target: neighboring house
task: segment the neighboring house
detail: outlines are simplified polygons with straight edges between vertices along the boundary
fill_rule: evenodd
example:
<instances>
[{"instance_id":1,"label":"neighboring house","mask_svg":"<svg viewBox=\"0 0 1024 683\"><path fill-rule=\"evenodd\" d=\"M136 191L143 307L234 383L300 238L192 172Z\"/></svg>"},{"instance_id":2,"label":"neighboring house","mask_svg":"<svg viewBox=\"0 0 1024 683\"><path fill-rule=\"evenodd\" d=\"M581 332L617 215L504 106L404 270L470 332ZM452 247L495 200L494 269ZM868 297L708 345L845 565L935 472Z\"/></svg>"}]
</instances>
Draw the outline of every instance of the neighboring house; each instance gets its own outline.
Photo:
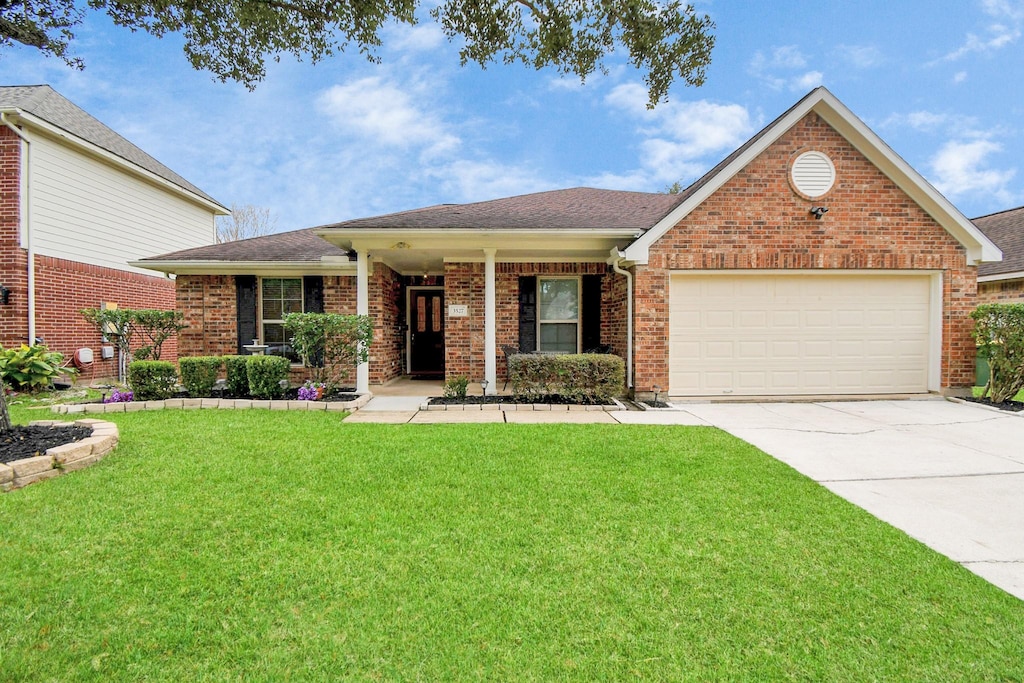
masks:
<instances>
[{"instance_id":1,"label":"neighboring house","mask_svg":"<svg viewBox=\"0 0 1024 683\"><path fill-rule=\"evenodd\" d=\"M95 360L84 372L85 378L116 376L116 358L102 359L103 339L81 316L80 309L114 305L123 308L175 308L175 286L173 280L127 264L148 254L214 243L215 216L229 213L222 205L46 85L0 87L0 285L0 344L6 347L39 340L70 358L81 348L92 349ZM164 349L174 358L174 342Z\"/></svg>"},{"instance_id":2,"label":"neighboring house","mask_svg":"<svg viewBox=\"0 0 1024 683\"><path fill-rule=\"evenodd\" d=\"M182 354L234 353L256 338L279 349L285 340L279 316L292 309L371 314L376 328L370 362L359 367L359 389L406 374L465 375L494 389L505 373L501 345L542 352L577 351L606 346L625 359L630 385L641 394L659 388L673 396L763 396L896 394L965 391L974 381L974 352L969 314L976 301L976 264L1001 258L998 248L826 89L818 87L678 196L578 188L461 205L441 205L143 259L137 265L178 275L178 304L192 327L180 337Z\"/></svg>"},{"instance_id":3,"label":"neighboring house","mask_svg":"<svg viewBox=\"0 0 1024 683\"><path fill-rule=\"evenodd\" d=\"M980 264L978 270L978 303L1005 302L1017 302L1024 303L1024 206L973 219L974 224L1003 252L1003 260L999 262Z\"/></svg>"}]
</instances>

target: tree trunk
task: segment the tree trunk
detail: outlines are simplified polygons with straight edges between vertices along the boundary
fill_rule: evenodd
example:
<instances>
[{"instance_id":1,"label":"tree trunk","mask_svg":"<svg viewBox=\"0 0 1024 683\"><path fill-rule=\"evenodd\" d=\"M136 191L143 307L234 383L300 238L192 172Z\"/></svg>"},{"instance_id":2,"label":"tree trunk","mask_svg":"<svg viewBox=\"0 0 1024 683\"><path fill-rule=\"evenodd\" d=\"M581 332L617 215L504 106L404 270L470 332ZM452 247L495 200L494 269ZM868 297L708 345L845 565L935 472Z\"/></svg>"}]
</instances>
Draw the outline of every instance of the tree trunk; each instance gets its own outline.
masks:
<instances>
[{"instance_id":1,"label":"tree trunk","mask_svg":"<svg viewBox=\"0 0 1024 683\"><path fill-rule=\"evenodd\" d=\"M12 427L6 399L6 386L0 379L0 433L5 433L11 431Z\"/></svg>"}]
</instances>

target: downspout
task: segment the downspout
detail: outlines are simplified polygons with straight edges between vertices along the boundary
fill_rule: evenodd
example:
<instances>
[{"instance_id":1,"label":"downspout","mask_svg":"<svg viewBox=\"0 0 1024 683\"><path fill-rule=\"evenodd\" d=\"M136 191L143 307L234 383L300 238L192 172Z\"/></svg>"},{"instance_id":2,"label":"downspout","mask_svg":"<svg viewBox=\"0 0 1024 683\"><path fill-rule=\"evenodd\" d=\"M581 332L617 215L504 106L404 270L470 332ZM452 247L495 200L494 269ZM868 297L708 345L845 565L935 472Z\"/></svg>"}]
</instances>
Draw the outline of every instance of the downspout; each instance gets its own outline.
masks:
<instances>
[{"instance_id":1,"label":"downspout","mask_svg":"<svg viewBox=\"0 0 1024 683\"><path fill-rule=\"evenodd\" d=\"M627 283L627 337L626 368L627 388L633 389L633 374L632 370L633 360L633 274L618 265L624 260L624 253L613 247L608 262L615 272L626 277Z\"/></svg>"},{"instance_id":2,"label":"downspout","mask_svg":"<svg viewBox=\"0 0 1024 683\"><path fill-rule=\"evenodd\" d=\"M24 142L26 152L22 169L24 173L25 193L20 214L22 230L23 230L27 255L27 300L28 344L34 346L36 337L35 312L35 255L31 235L31 193L30 189L31 175L31 148L30 141L23 131L8 119L8 112L0 112L0 122L12 131Z\"/></svg>"}]
</instances>

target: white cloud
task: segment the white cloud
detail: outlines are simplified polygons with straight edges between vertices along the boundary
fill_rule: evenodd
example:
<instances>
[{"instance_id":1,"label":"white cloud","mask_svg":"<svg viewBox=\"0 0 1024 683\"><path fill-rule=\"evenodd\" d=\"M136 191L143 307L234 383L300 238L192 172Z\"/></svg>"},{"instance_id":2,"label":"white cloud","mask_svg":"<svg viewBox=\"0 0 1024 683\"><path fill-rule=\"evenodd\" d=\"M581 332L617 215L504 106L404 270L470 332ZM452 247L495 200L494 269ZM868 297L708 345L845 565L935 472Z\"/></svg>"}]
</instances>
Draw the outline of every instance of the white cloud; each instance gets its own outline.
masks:
<instances>
[{"instance_id":1,"label":"white cloud","mask_svg":"<svg viewBox=\"0 0 1024 683\"><path fill-rule=\"evenodd\" d=\"M720 104L704 100L685 102L670 100L652 110L646 109L647 95L643 87L635 83L621 85L613 89L606 98L606 103L636 120L637 130L646 137L639 144L641 155L639 162L649 190L651 183L663 184L697 176L709 167L714 155L723 155L739 146L753 132L750 115L746 108L737 104ZM634 185L641 173L634 171L615 176Z\"/></svg>"},{"instance_id":2,"label":"white cloud","mask_svg":"<svg viewBox=\"0 0 1024 683\"><path fill-rule=\"evenodd\" d=\"M761 72L770 69L799 69L806 66L807 60L798 47L794 45L776 47L772 49L770 55L766 56L763 52L757 51L752 59L751 68L756 72Z\"/></svg>"},{"instance_id":3,"label":"white cloud","mask_svg":"<svg viewBox=\"0 0 1024 683\"><path fill-rule=\"evenodd\" d=\"M460 145L459 137L451 133L438 115L419 106L417 102L422 101L426 89L421 85L412 87L410 92L379 77L365 77L330 87L318 96L316 104L319 111L329 117L339 129L357 135L364 135L384 145L407 148L411 147L422 148L429 156L450 151Z\"/></svg>"},{"instance_id":4,"label":"white cloud","mask_svg":"<svg viewBox=\"0 0 1024 683\"><path fill-rule=\"evenodd\" d=\"M808 91L823 84L824 75L819 71L810 71L796 78L791 85L791 89L799 91Z\"/></svg>"},{"instance_id":5,"label":"white cloud","mask_svg":"<svg viewBox=\"0 0 1024 683\"><path fill-rule=\"evenodd\" d=\"M932 158L929 163L933 176L933 181L937 189L951 199L972 195L984 194L997 199L1002 203L1008 205L1014 201L1014 193L1007 187L1016 174L1016 169L999 170L989 167L989 157L1003 150L1001 145L988 139L976 139L967 141L952 140L946 143Z\"/></svg>"},{"instance_id":6,"label":"white cloud","mask_svg":"<svg viewBox=\"0 0 1024 683\"><path fill-rule=\"evenodd\" d=\"M841 45L836 48L835 52L839 58L855 67L865 69L879 66L885 63L885 59L880 49L875 46L865 45Z\"/></svg>"},{"instance_id":7,"label":"white cloud","mask_svg":"<svg viewBox=\"0 0 1024 683\"><path fill-rule=\"evenodd\" d=\"M444 195L457 202L468 202L481 201L551 189L553 184L540 178L535 169L490 161L460 159L436 167L425 169L424 175L438 183Z\"/></svg>"},{"instance_id":8,"label":"white cloud","mask_svg":"<svg viewBox=\"0 0 1024 683\"><path fill-rule=\"evenodd\" d=\"M807 66L808 60L797 46L790 46L775 47L767 57L762 51L756 52L750 63L749 68L750 73L759 79L769 87L775 90L787 89L796 91L807 90L821 84L823 76L821 72L814 70L794 75L777 73L803 69Z\"/></svg>"},{"instance_id":9,"label":"white cloud","mask_svg":"<svg viewBox=\"0 0 1024 683\"><path fill-rule=\"evenodd\" d=\"M413 26L405 24L398 24L391 27L383 41L389 50L417 53L435 51L446 43L447 39L438 23L431 21Z\"/></svg>"},{"instance_id":10,"label":"white cloud","mask_svg":"<svg viewBox=\"0 0 1024 683\"><path fill-rule=\"evenodd\" d=\"M968 76L966 71L960 71L953 75L952 83L957 85L966 81Z\"/></svg>"},{"instance_id":11,"label":"white cloud","mask_svg":"<svg viewBox=\"0 0 1024 683\"><path fill-rule=\"evenodd\" d=\"M1024 2L1014 2L1010 0L983 0L981 4L984 12L994 17L1010 19L1016 21L1020 21L1024 20Z\"/></svg>"}]
</instances>

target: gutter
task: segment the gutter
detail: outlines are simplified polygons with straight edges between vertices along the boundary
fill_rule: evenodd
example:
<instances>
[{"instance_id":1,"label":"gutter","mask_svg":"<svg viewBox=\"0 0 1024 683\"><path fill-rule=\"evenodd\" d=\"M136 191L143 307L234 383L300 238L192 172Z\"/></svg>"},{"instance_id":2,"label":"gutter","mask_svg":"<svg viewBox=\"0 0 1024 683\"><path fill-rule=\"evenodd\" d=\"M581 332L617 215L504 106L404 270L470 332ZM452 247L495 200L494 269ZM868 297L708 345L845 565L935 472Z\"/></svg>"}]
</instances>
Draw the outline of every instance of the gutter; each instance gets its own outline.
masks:
<instances>
[{"instance_id":1,"label":"gutter","mask_svg":"<svg viewBox=\"0 0 1024 683\"><path fill-rule=\"evenodd\" d=\"M616 248L612 248L610 257L607 262L617 274L625 276L627 280L627 337L626 370L627 388L632 389L634 384L632 368L633 362L633 274L619 266L625 258L625 254Z\"/></svg>"},{"instance_id":2,"label":"gutter","mask_svg":"<svg viewBox=\"0 0 1024 683\"><path fill-rule=\"evenodd\" d=\"M8 128L18 136L24 144L26 152L21 170L24 172L25 193L23 199L20 203L20 222L24 237L27 254L27 330L28 342L30 346L35 344L36 336L35 313L35 253L32 241L31 218L31 142L24 132L8 119L9 111L2 111L0 115L0 123Z\"/></svg>"}]
</instances>

